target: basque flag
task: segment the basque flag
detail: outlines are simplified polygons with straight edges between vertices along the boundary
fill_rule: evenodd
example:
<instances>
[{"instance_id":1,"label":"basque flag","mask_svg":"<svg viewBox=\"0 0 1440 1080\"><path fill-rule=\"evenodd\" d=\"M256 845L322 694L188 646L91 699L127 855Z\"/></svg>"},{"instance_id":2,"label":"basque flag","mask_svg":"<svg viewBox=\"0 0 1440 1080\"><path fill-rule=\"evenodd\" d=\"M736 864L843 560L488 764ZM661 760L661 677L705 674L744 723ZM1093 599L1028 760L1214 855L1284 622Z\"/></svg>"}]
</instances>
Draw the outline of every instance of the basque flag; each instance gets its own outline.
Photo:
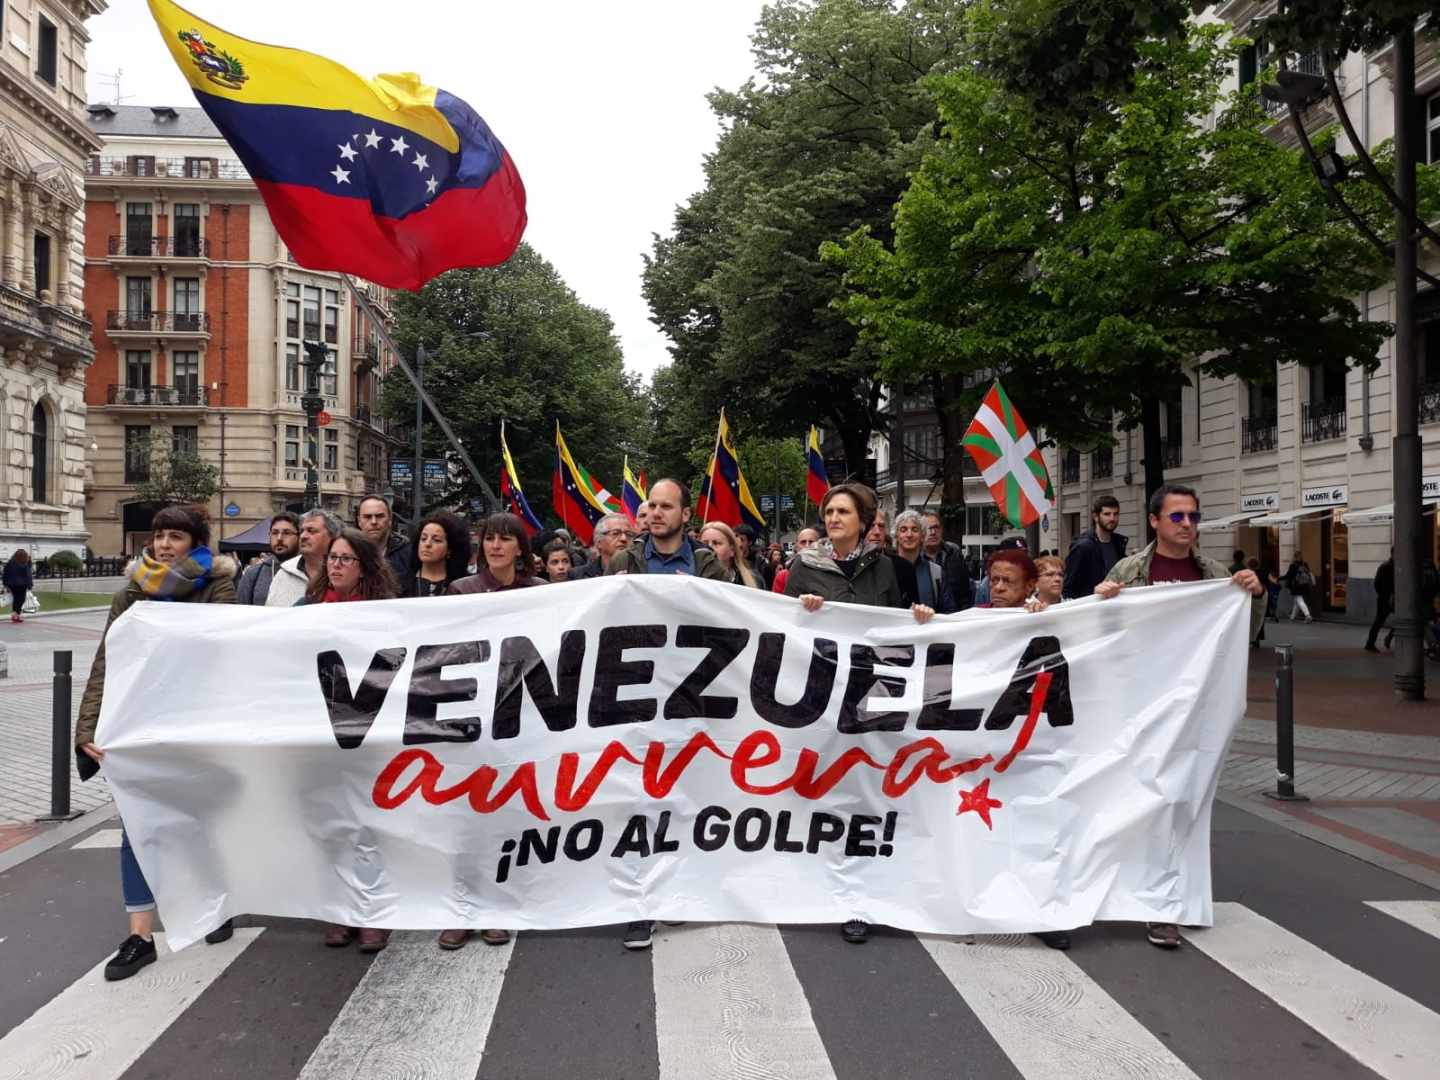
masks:
<instances>
[{"instance_id":1,"label":"basque flag","mask_svg":"<svg viewBox=\"0 0 1440 1080\"><path fill-rule=\"evenodd\" d=\"M738 456L732 443L727 419L722 408L715 450L702 482L697 511L702 522L718 521L734 527L744 523L760 531L767 525L752 497L738 461Z\"/></svg>"},{"instance_id":2,"label":"basque flag","mask_svg":"<svg viewBox=\"0 0 1440 1080\"><path fill-rule=\"evenodd\" d=\"M961 442L980 469L982 479L989 488L999 513L1016 528L1023 528L1038 521L1052 508L1053 490L1045 463L1033 435L997 379L985 397Z\"/></svg>"},{"instance_id":3,"label":"basque flag","mask_svg":"<svg viewBox=\"0 0 1440 1080\"><path fill-rule=\"evenodd\" d=\"M822 453L817 427L812 425L809 431L806 450L807 464L806 490L809 501L819 506L829 489L829 480Z\"/></svg>"},{"instance_id":4,"label":"basque flag","mask_svg":"<svg viewBox=\"0 0 1440 1080\"><path fill-rule=\"evenodd\" d=\"M638 479L633 476L629 468L627 455L625 460L621 500L623 509L632 524L637 524L637 516L641 505L648 497L648 490L645 483L643 469Z\"/></svg>"},{"instance_id":5,"label":"basque flag","mask_svg":"<svg viewBox=\"0 0 1440 1080\"><path fill-rule=\"evenodd\" d=\"M262 44L231 35L166 0L148 0L168 48L205 111L236 152L259 189L275 227L300 266L350 273L388 287L415 290L445 270L502 263L516 250L526 225L526 191L511 158L482 118L460 98L422 83L414 73L381 75L369 80L326 58L300 50Z\"/></svg>"},{"instance_id":6,"label":"basque flag","mask_svg":"<svg viewBox=\"0 0 1440 1080\"><path fill-rule=\"evenodd\" d=\"M579 543L589 546L593 542L594 528L605 515L621 510L618 502L581 467L573 460L556 421L556 462L552 485L552 501L554 512L561 518L563 525Z\"/></svg>"},{"instance_id":7,"label":"basque flag","mask_svg":"<svg viewBox=\"0 0 1440 1080\"><path fill-rule=\"evenodd\" d=\"M520 518L529 536L533 537L541 530L542 524L530 508L526 499L506 441L505 424L502 419L500 435L502 455L502 469L500 477L500 491L502 503L507 511Z\"/></svg>"}]
</instances>

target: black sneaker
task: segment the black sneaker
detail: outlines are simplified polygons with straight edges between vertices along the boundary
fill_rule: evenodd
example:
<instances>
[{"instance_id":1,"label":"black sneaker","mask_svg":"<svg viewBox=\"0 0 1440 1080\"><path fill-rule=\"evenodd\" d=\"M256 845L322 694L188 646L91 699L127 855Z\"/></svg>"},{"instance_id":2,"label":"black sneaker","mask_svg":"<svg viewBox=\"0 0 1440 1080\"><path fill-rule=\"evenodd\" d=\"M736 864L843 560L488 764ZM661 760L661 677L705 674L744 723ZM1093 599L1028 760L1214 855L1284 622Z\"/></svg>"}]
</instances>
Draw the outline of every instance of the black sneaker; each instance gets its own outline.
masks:
<instances>
[{"instance_id":1,"label":"black sneaker","mask_svg":"<svg viewBox=\"0 0 1440 1080\"><path fill-rule=\"evenodd\" d=\"M626 930L623 941L625 948L633 950L639 950L650 949L652 942L652 932L654 924L652 920L642 920L629 923Z\"/></svg>"},{"instance_id":2,"label":"black sneaker","mask_svg":"<svg viewBox=\"0 0 1440 1080\"><path fill-rule=\"evenodd\" d=\"M126 979L138 973L142 968L156 960L157 954L154 942L132 934L120 945L116 954L107 964L104 970L105 981L118 981Z\"/></svg>"},{"instance_id":3,"label":"black sneaker","mask_svg":"<svg viewBox=\"0 0 1440 1080\"><path fill-rule=\"evenodd\" d=\"M218 944L230 940L233 935L233 919L228 919L214 930L205 935L204 941L208 944Z\"/></svg>"},{"instance_id":4,"label":"black sneaker","mask_svg":"<svg viewBox=\"0 0 1440 1080\"><path fill-rule=\"evenodd\" d=\"M1050 948L1062 951L1068 950L1071 946L1071 939L1068 932L1060 931L1051 931L1047 932L1038 932L1034 935Z\"/></svg>"},{"instance_id":5,"label":"black sneaker","mask_svg":"<svg viewBox=\"0 0 1440 1080\"><path fill-rule=\"evenodd\" d=\"M858 944L865 943L868 939L869 924L860 920L849 920L841 928L842 935L845 941Z\"/></svg>"}]
</instances>

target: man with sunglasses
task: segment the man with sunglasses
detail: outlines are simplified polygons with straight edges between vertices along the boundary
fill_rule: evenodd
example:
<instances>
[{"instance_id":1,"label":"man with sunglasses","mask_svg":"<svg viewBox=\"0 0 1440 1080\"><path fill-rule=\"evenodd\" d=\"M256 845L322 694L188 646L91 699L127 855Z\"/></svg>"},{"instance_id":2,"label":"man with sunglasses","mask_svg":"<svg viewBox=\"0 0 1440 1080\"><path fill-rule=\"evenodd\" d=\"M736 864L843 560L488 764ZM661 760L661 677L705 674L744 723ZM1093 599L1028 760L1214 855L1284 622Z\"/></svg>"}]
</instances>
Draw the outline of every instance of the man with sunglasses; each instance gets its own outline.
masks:
<instances>
[{"instance_id":1,"label":"man with sunglasses","mask_svg":"<svg viewBox=\"0 0 1440 1080\"><path fill-rule=\"evenodd\" d=\"M1148 507L1150 523L1157 538L1142 551L1117 562L1105 579L1093 589L1096 596L1110 599L1126 588L1164 583L1208 580L1226 578L1252 595L1251 640L1263 624L1265 608L1265 587L1253 570L1245 569L1232 574L1224 565L1193 550L1201 517L1198 495L1192 488L1177 484L1164 484L1151 495ZM1173 949L1180 945L1179 930L1173 923L1149 923L1147 927L1147 939L1160 948ZM1068 947L1068 935L1062 935L1064 944L1045 942L1059 948Z\"/></svg>"}]
</instances>

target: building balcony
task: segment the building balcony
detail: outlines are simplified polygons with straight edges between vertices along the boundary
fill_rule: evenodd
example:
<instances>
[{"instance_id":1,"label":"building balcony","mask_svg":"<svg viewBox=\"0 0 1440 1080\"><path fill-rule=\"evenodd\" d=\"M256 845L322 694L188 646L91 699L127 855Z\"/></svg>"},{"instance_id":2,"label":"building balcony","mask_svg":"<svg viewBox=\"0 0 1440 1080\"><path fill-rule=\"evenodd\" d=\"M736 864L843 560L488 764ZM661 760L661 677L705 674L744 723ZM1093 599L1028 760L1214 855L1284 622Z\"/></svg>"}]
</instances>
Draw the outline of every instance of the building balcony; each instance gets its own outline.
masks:
<instances>
[{"instance_id":1,"label":"building balcony","mask_svg":"<svg viewBox=\"0 0 1440 1080\"><path fill-rule=\"evenodd\" d=\"M1421 386L1419 405L1419 423L1431 423L1440 421L1440 383L1427 383Z\"/></svg>"},{"instance_id":2,"label":"building balcony","mask_svg":"<svg viewBox=\"0 0 1440 1080\"><path fill-rule=\"evenodd\" d=\"M165 180L195 182L213 180L250 182L250 176L239 160L231 159L191 158L171 158L134 155L123 157L104 157L95 154L89 160L86 171L87 177L111 179L133 179L146 181Z\"/></svg>"},{"instance_id":3,"label":"building balcony","mask_svg":"<svg viewBox=\"0 0 1440 1080\"><path fill-rule=\"evenodd\" d=\"M1277 447L1278 419L1274 416L1262 416L1260 417L1246 417L1241 419L1241 454L1249 454L1274 451Z\"/></svg>"},{"instance_id":4,"label":"building balcony","mask_svg":"<svg viewBox=\"0 0 1440 1080\"><path fill-rule=\"evenodd\" d=\"M210 260L210 242L208 237L137 235L108 237L108 254L114 259L141 259L149 261L170 260Z\"/></svg>"},{"instance_id":5,"label":"building balcony","mask_svg":"<svg viewBox=\"0 0 1440 1080\"><path fill-rule=\"evenodd\" d=\"M1302 442L1309 443L1345 438L1347 423L1346 403L1342 400L1327 401L1302 404Z\"/></svg>"},{"instance_id":6,"label":"building balcony","mask_svg":"<svg viewBox=\"0 0 1440 1080\"><path fill-rule=\"evenodd\" d=\"M108 387L107 404L114 406L133 406L137 407L202 409L208 407L208 387L202 385L158 386L133 386L112 384Z\"/></svg>"},{"instance_id":7,"label":"building balcony","mask_svg":"<svg viewBox=\"0 0 1440 1080\"><path fill-rule=\"evenodd\" d=\"M95 355L91 335L91 324L83 318L49 301L7 286L0 285L0 353L9 351L12 358L44 355L46 350L53 350L56 359L65 367L90 362Z\"/></svg>"},{"instance_id":8,"label":"building balcony","mask_svg":"<svg viewBox=\"0 0 1440 1080\"><path fill-rule=\"evenodd\" d=\"M210 316L208 312L184 313L160 311L112 311L107 312L106 328L111 337L131 335L154 337L159 336L190 337L208 339L210 332Z\"/></svg>"},{"instance_id":9,"label":"building balcony","mask_svg":"<svg viewBox=\"0 0 1440 1080\"><path fill-rule=\"evenodd\" d=\"M378 345L372 341L357 340L352 343L352 358L357 372L364 373L376 369L378 365Z\"/></svg>"}]
</instances>

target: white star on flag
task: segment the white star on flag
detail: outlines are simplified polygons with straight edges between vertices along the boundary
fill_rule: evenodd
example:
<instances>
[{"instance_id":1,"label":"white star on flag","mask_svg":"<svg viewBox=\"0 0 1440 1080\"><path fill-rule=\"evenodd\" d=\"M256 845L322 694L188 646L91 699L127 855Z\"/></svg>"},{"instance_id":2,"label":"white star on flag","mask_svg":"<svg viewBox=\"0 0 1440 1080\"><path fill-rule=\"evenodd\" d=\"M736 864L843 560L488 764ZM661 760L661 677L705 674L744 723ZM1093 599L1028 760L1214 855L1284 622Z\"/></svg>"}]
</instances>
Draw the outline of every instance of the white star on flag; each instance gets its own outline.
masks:
<instances>
[{"instance_id":1,"label":"white star on flag","mask_svg":"<svg viewBox=\"0 0 1440 1080\"><path fill-rule=\"evenodd\" d=\"M418 169L416 170L423 172L428 166L428 158L424 155L418 155L412 164Z\"/></svg>"},{"instance_id":2,"label":"white star on flag","mask_svg":"<svg viewBox=\"0 0 1440 1080\"><path fill-rule=\"evenodd\" d=\"M337 165L335 169L330 173L335 179L337 183L349 183L349 171L343 169Z\"/></svg>"},{"instance_id":3,"label":"white star on flag","mask_svg":"<svg viewBox=\"0 0 1440 1080\"><path fill-rule=\"evenodd\" d=\"M339 146L340 153L343 159L348 161L353 160L356 156L356 150L348 143Z\"/></svg>"},{"instance_id":4,"label":"white star on flag","mask_svg":"<svg viewBox=\"0 0 1440 1080\"><path fill-rule=\"evenodd\" d=\"M438 182L433 176L428 179L426 184L427 194L434 194L438 186Z\"/></svg>"},{"instance_id":5,"label":"white star on flag","mask_svg":"<svg viewBox=\"0 0 1440 1080\"><path fill-rule=\"evenodd\" d=\"M381 141L381 137L372 127L371 131L364 136L366 143L366 148L374 148L379 147Z\"/></svg>"},{"instance_id":6,"label":"white star on flag","mask_svg":"<svg viewBox=\"0 0 1440 1080\"><path fill-rule=\"evenodd\" d=\"M402 135L400 138L392 140L392 152L403 155L408 148L408 144L406 144Z\"/></svg>"}]
</instances>

